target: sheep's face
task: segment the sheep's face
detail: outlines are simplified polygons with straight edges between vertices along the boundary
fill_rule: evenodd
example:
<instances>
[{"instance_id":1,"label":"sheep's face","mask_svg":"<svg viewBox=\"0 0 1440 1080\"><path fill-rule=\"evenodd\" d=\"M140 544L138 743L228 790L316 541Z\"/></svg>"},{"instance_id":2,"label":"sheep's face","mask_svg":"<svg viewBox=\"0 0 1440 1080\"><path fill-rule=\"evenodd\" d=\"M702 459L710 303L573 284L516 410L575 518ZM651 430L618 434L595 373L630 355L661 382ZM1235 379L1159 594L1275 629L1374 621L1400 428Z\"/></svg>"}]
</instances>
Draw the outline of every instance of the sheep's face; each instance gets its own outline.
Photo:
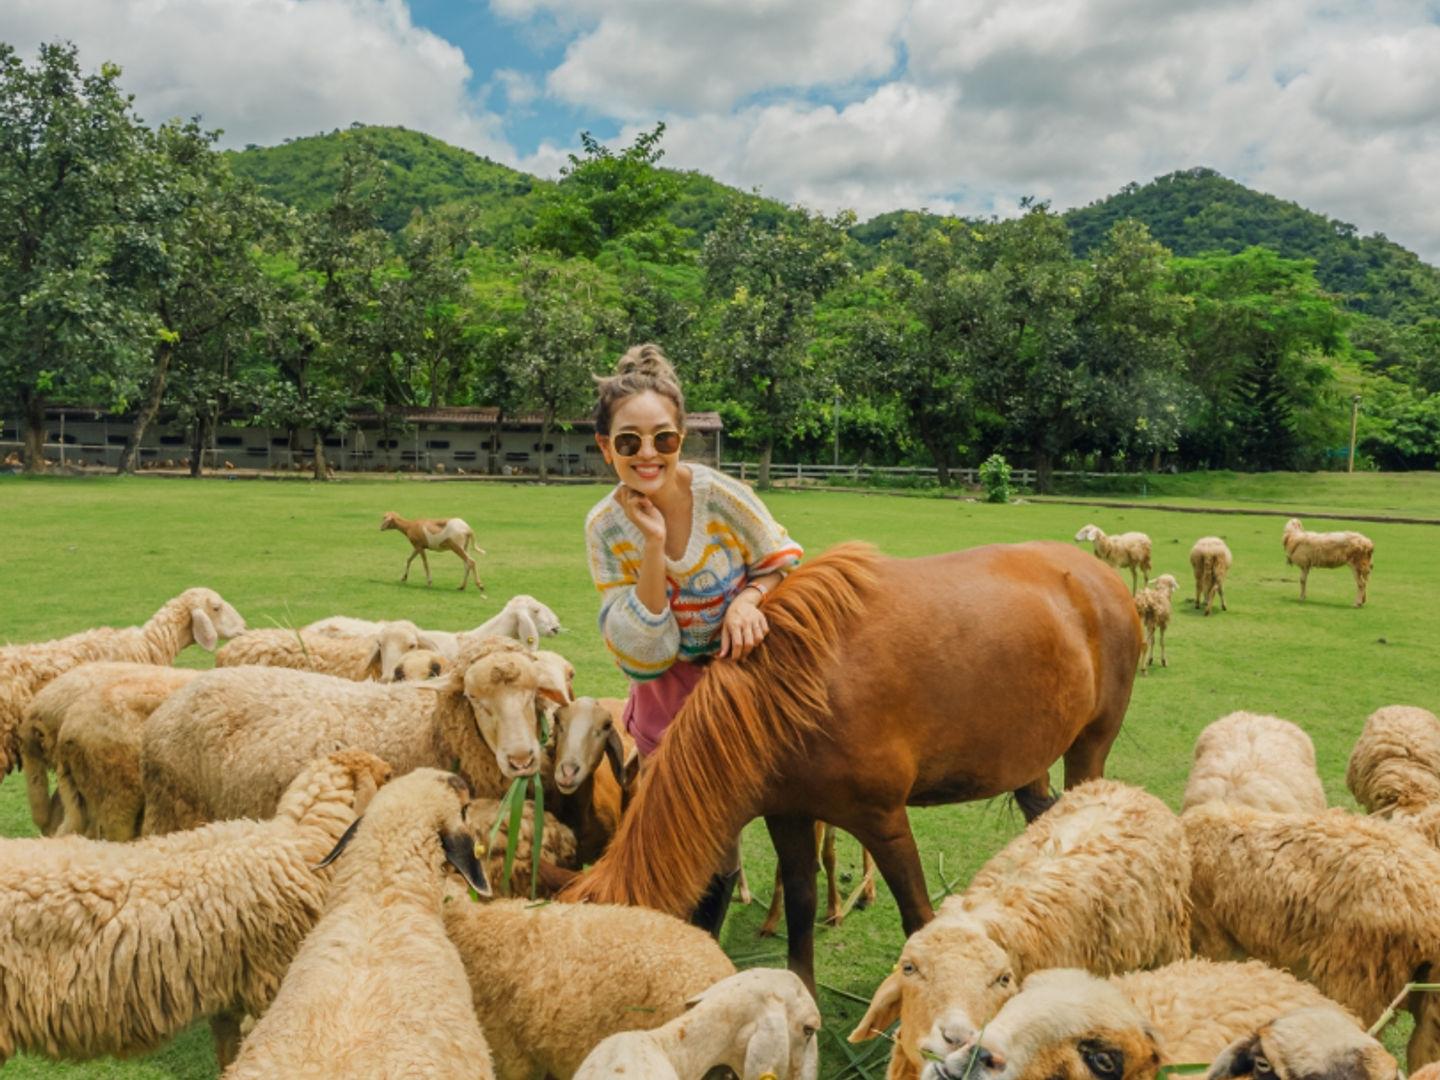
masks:
<instances>
[{"instance_id":1,"label":"sheep's face","mask_svg":"<svg viewBox=\"0 0 1440 1080\"><path fill-rule=\"evenodd\" d=\"M719 982L687 1001L687 1008L709 1001L730 1003L726 1013L745 1018L736 1032L736 1042L745 1046L742 1080L775 1080L778 1076L800 1080L815 1080L818 1074L818 1033L822 1020L813 999L799 978L789 971L758 968L737 973Z\"/></svg>"},{"instance_id":2,"label":"sheep's face","mask_svg":"<svg viewBox=\"0 0 1440 1080\"><path fill-rule=\"evenodd\" d=\"M977 1040L949 1053L942 1062L927 1064L921 1080L1108 1080L1149 1080L1157 1075L1162 1059L1157 1040L1136 1008L1113 985L1078 970L1054 969L1029 977L1020 993L1006 1003Z\"/></svg>"},{"instance_id":3,"label":"sheep's face","mask_svg":"<svg viewBox=\"0 0 1440 1080\"><path fill-rule=\"evenodd\" d=\"M191 634L196 643L211 652L216 648L219 638L234 638L246 631L245 621L235 608L214 591L206 588L195 588L185 592L185 599L191 618Z\"/></svg>"},{"instance_id":4,"label":"sheep's face","mask_svg":"<svg viewBox=\"0 0 1440 1080\"><path fill-rule=\"evenodd\" d=\"M396 620L385 624L376 634L372 663L377 664L381 682L392 682L393 675L405 655L416 649L436 650L436 643L413 623L406 620Z\"/></svg>"},{"instance_id":5,"label":"sheep's face","mask_svg":"<svg viewBox=\"0 0 1440 1080\"><path fill-rule=\"evenodd\" d=\"M554 774L557 787L565 794L572 793L593 771L608 752L612 757L612 764L619 762L617 778L623 777L624 746L612 715L593 698L583 697L559 709L554 718L555 735Z\"/></svg>"},{"instance_id":6,"label":"sheep's face","mask_svg":"<svg viewBox=\"0 0 1440 1080\"><path fill-rule=\"evenodd\" d=\"M1212 1065L1205 1080L1301 1080L1308 1077L1329 1080L1394 1080L1398 1073L1397 1062L1378 1042L1360 1030L1351 1019L1334 1008L1322 1007L1293 1011L1260 1028L1258 1032L1235 1041Z\"/></svg>"},{"instance_id":7,"label":"sheep's face","mask_svg":"<svg viewBox=\"0 0 1440 1080\"><path fill-rule=\"evenodd\" d=\"M899 1046L902 1054L919 1068L922 1041L934 1042L950 1051L966 1043L1019 989L1010 958L985 932L982 922L963 914L941 916L908 938L894 970L878 988L865 1016L849 1037L852 1042L864 1041L884 1031L895 1019L900 1019Z\"/></svg>"},{"instance_id":8,"label":"sheep's face","mask_svg":"<svg viewBox=\"0 0 1440 1080\"><path fill-rule=\"evenodd\" d=\"M1294 537L1304 531L1303 522L1299 519L1289 519L1284 526L1282 534L1283 539L1288 542Z\"/></svg>"},{"instance_id":9,"label":"sheep's face","mask_svg":"<svg viewBox=\"0 0 1440 1080\"><path fill-rule=\"evenodd\" d=\"M1099 530L1094 524L1087 524L1076 533L1074 539L1078 542L1089 542L1094 540L1099 534Z\"/></svg>"},{"instance_id":10,"label":"sheep's face","mask_svg":"<svg viewBox=\"0 0 1440 1080\"><path fill-rule=\"evenodd\" d=\"M1152 586L1163 593L1168 597L1172 595L1179 587L1178 580L1172 575L1168 574L1164 574L1152 582Z\"/></svg>"},{"instance_id":11,"label":"sheep's face","mask_svg":"<svg viewBox=\"0 0 1440 1080\"><path fill-rule=\"evenodd\" d=\"M494 754L502 774L508 778L533 775L539 769L541 754L536 713L537 695L541 692L540 675L533 659L516 653L502 652L487 655L471 664L465 671L463 687L481 737Z\"/></svg>"},{"instance_id":12,"label":"sheep's face","mask_svg":"<svg viewBox=\"0 0 1440 1080\"><path fill-rule=\"evenodd\" d=\"M400 682L418 682L440 677L450 669L452 663L442 654L423 647L404 654L391 670L391 681Z\"/></svg>"},{"instance_id":13,"label":"sheep's face","mask_svg":"<svg viewBox=\"0 0 1440 1080\"><path fill-rule=\"evenodd\" d=\"M507 607L523 610L532 621L540 636L553 636L561 633L563 629L558 618L550 608L533 597L523 594L517 594L507 603Z\"/></svg>"}]
</instances>

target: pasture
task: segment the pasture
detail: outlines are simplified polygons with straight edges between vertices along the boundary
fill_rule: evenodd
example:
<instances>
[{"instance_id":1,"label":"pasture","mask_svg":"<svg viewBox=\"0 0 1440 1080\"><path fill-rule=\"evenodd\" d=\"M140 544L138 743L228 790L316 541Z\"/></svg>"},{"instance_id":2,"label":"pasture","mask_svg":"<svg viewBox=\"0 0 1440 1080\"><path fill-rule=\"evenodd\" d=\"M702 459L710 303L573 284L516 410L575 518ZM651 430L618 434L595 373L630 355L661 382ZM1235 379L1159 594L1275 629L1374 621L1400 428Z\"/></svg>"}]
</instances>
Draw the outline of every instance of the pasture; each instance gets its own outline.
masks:
<instances>
[{"instance_id":1,"label":"pasture","mask_svg":"<svg viewBox=\"0 0 1440 1080\"><path fill-rule=\"evenodd\" d=\"M167 599L192 584L213 587L238 608L251 626L298 626L330 614L411 619L422 625L461 630L485 620L514 593L532 593L554 608L569 631L553 645L575 663L577 693L621 696L626 683L610 662L594 624L598 601L588 576L583 542L583 515L606 489L378 479L330 483L131 479L3 480L0 491L7 540L0 552L0 639L16 642L47 639L95 625L140 623ZM1042 538L1066 540L1091 520L1109 532L1142 529L1154 540L1154 574L1172 573L1182 582L1169 635L1170 667L1138 679L1125 726L1108 762L1107 775L1141 785L1178 808L1197 732L1234 708L1273 713L1301 724L1313 737L1328 797L1334 805L1353 805L1343 783L1346 758L1365 717L1380 705L1405 702L1436 709L1440 672L1435 597L1440 591L1440 527L1363 523L1377 548L1368 606L1355 611L1349 569L1313 572L1308 602L1298 603L1298 573L1285 564L1279 537L1284 519L1031 503L1010 506L816 491L777 491L766 497L772 511L812 555L846 538L867 540L891 555L912 556L996 542ZM842 1044L903 942L898 915L882 882L878 905L817 936L824 1077L883 1075L886 1052L877 1042L852 1048ZM1327 478L1310 501L1302 483L1290 494L1273 481L1230 493L1198 486L1169 493L1199 503L1440 516L1440 476ZM1023 826L1018 810L1000 801L910 812L932 895L963 886L973 870ZM386 509L410 516L463 516L489 553L478 560L487 595L456 591L463 565L449 554L431 555L435 586L427 589L418 564L405 585L398 581L409 548L402 536L378 531ZM9 1065L6 1076L212 1077L215 1073L207 1029L196 1028L161 1053L133 1061L62 1067L25 1057ZM722 943L741 966L784 965L784 943L755 936L771 889L774 859L758 822L746 834L745 861L756 904L732 907ZM1191 609L1190 544L1208 533L1223 536L1236 556L1226 590L1231 610L1205 618ZM33 832L18 772L0 784L0 834L15 837ZM841 867L858 876L859 850L842 837ZM178 662L208 667L209 655L191 647ZM1317 531L1353 527L1344 522L1314 521Z\"/></svg>"}]
</instances>

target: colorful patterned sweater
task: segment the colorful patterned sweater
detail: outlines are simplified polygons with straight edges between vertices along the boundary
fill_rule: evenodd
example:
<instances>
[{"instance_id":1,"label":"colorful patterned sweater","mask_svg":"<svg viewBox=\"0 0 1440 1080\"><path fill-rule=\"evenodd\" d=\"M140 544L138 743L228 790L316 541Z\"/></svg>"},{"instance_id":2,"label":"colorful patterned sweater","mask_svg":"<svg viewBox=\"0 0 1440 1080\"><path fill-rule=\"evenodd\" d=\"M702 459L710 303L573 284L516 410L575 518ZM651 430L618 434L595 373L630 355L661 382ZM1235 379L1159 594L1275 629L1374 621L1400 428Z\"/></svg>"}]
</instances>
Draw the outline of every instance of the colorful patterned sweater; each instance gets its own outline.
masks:
<instances>
[{"instance_id":1,"label":"colorful patterned sweater","mask_svg":"<svg viewBox=\"0 0 1440 1080\"><path fill-rule=\"evenodd\" d=\"M693 515L688 547L680 559L666 559L668 609L657 616L635 596L644 539L611 493L598 503L586 518L586 535L591 574L602 598L598 626L620 669L634 681L647 681L662 675L677 659L691 661L718 652L723 617L730 600L754 577L793 569L803 553L746 484L698 463L688 463L692 473Z\"/></svg>"}]
</instances>

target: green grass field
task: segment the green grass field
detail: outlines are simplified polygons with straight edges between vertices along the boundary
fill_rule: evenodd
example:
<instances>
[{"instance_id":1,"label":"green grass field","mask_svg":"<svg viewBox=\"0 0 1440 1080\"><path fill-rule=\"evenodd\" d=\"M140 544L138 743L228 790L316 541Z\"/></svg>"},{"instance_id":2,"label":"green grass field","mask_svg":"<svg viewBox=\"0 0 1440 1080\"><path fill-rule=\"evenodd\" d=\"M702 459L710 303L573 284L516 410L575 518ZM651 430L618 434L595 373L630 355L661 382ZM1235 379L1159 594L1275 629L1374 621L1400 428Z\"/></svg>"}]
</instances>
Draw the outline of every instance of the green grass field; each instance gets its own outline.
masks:
<instances>
[{"instance_id":1,"label":"green grass field","mask_svg":"<svg viewBox=\"0 0 1440 1080\"><path fill-rule=\"evenodd\" d=\"M577 667L577 693L620 696L626 684L607 657L595 626L597 602L586 568L581 524L603 488L369 480L323 485L295 482L3 478L0 497L7 542L0 549L0 641L42 640L96 625L142 622L163 601L191 584L215 587L254 625L300 625L323 616L405 617L438 628L467 628L494 614L510 594L531 592L552 606L570 631L555 644ZM1205 725L1234 708L1273 713L1302 724L1313 738L1331 802L1352 805L1343 780L1349 749L1367 714L1383 704L1408 702L1436 709L1440 670L1434 597L1440 592L1440 528L1366 523L1378 551L1368 607L1356 611L1349 570L1312 573L1308 603L1298 603L1298 574L1284 562L1276 518L1173 513L1031 503L1009 506L812 491L776 491L767 500L776 516L811 553L856 537L901 557L1034 537L1068 540L1088 520L1109 531L1144 530L1154 539L1154 573L1172 572L1183 582L1177 601L1190 595L1188 547L1201 534L1223 535L1236 555L1227 591L1231 611L1206 618L1181 605L1168 637L1171 667L1138 680L1129 715L1109 761L1108 775L1146 787L1178 808L1195 736ZM882 884L880 903L817 937L825 1076L883 1075L883 1066L855 1071L841 1042L896 957L902 939L896 907ZM1216 504L1440 516L1440 476L1358 476L1200 483L1167 494ZM976 867L1022 828L1021 817L1006 801L912 811L931 891L939 895L943 877L963 885ZM377 532L383 510L414 516L461 515L473 525L489 554L479 562L488 595L455 591L462 568L452 556L432 559L436 586L426 589L418 564L408 585L397 581L408 549L399 535ZM138 1061L60 1067L23 1057L8 1066L7 1076L210 1077L216 1075L206 1029L193 1029L165 1051ZM757 822L746 835L746 864L758 903L732 909L723 944L742 965L783 964L783 942L756 938L773 875L773 855ZM32 832L18 773L0 784L0 835L21 836ZM840 850L844 870L858 873L859 849L846 837ZM179 662L208 667L209 656L192 647ZM884 1061L885 1047L858 1047L870 1062Z\"/></svg>"}]
</instances>

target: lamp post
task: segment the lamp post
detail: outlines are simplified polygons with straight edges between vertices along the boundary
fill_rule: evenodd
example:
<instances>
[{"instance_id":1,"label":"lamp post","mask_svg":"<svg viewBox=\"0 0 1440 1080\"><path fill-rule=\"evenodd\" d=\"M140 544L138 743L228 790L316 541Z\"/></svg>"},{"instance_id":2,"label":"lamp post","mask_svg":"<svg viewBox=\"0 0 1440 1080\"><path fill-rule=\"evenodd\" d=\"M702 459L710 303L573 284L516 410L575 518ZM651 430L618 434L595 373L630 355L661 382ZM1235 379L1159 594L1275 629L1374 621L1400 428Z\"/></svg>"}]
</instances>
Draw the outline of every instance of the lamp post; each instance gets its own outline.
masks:
<instances>
[{"instance_id":1,"label":"lamp post","mask_svg":"<svg viewBox=\"0 0 1440 1080\"><path fill-rule=\"evenodd\" d=\"M1356 393L1352 398L1352 410L1348 462L1348 472L1353 474L1354 470L1358 415L1358 411L1361 395Z\"/></svg>"}]
</instances>

